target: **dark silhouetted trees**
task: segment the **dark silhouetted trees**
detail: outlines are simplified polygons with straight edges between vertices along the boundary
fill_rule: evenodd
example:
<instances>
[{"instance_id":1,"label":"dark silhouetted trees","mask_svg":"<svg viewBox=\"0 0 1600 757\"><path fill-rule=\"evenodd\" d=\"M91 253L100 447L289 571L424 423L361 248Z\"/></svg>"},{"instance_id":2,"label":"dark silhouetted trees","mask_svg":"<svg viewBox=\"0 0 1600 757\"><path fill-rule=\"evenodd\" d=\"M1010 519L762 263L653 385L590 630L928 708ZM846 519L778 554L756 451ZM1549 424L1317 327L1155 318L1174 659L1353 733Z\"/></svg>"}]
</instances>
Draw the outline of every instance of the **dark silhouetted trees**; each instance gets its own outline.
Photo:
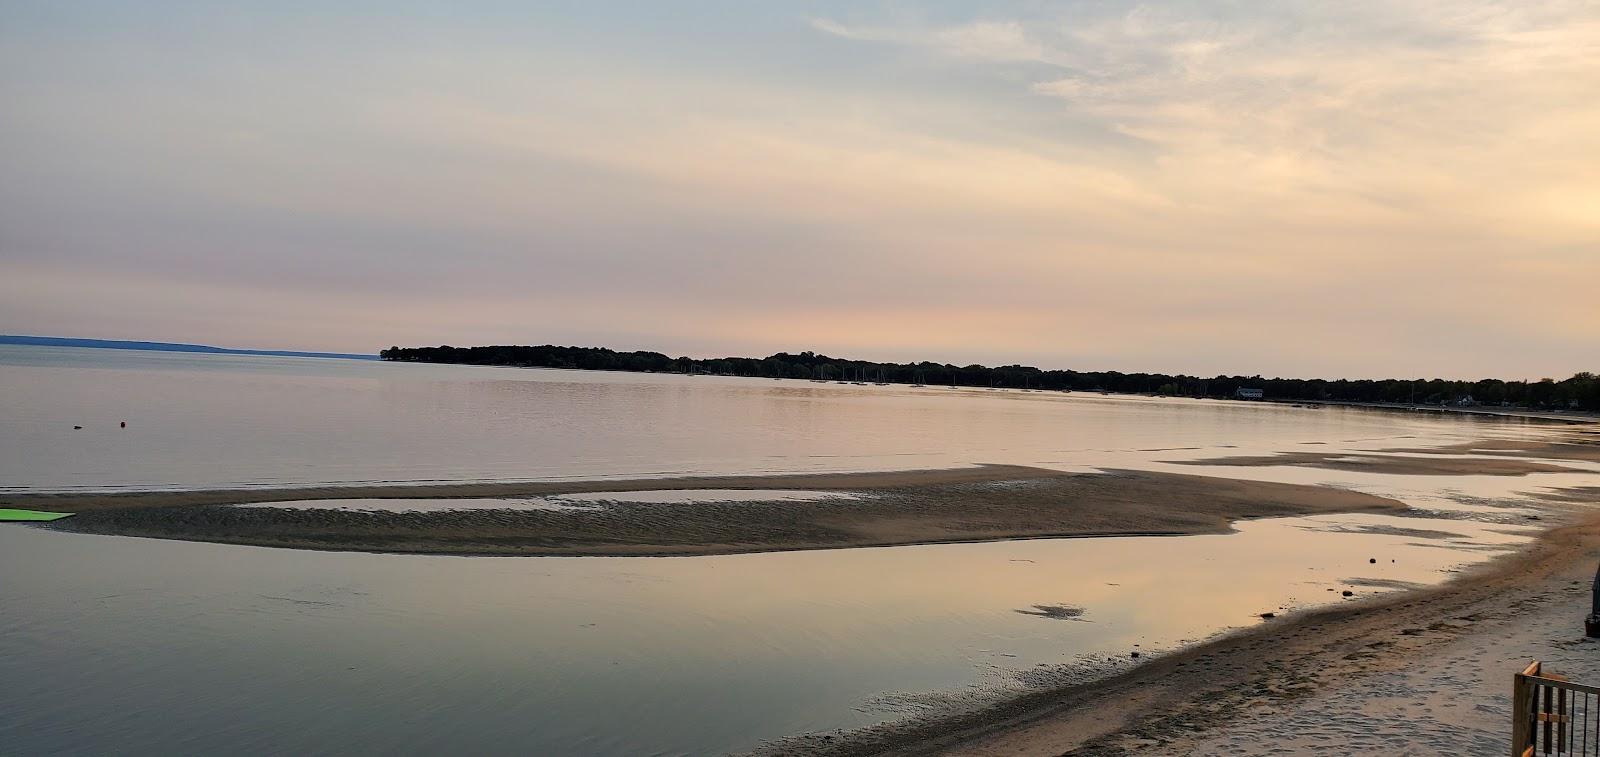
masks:
<instances>
[{"instance_id":1,"label":"dark silhouetted trees","mask_svg":"<svg viewBox=\"0 0 1600 757\"><path fill-rule=\"evenodd\" d=\"M1435 379L1332 380L1221 376L1206 378L1183 375L1053 370L1017 365L994 367L932 363L884 363L836 358L807 351L796 354L778 353L765 358L732 357L711 359L675 358L649 351L618 352L607 348L544 346L515 346L387 348L379 353L383 360L503 366L727 375L753 377L860 381L1051 390L1094 391L1198 397L1229 398L1241 387L1262 389L1267 399L1432 405L1458 404L1600 411L1600 377L1587 371L1562 381L1547 378L1536 382L1491 380L1468 381Z\"/></svg>"}]
</instances>

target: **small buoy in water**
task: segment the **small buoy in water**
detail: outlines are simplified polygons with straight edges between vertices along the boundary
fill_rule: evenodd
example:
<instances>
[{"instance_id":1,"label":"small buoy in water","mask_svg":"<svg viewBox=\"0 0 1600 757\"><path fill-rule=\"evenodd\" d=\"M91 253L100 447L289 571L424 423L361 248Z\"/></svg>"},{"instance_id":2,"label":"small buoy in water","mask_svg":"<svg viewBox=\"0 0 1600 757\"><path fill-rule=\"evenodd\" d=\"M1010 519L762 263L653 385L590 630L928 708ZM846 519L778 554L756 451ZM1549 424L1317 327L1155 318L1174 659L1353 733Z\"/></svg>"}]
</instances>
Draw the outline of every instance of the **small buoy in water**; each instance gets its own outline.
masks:
<instances>
[{"instance_id":1,"label":"small buoy in water","mask_svg":"<svg viewBox=\"0 0 1600 757\"><path fill-rule=\"evenodd\" d=\"M127 424L126 421L121 421L119 425L120 425L121 428L126 428Z\"/></svg>"},{"instance_id":2,"label":"small buoy in water","mask_svg":"<svg viewBox=\"0 0 1600 757\"><path fill-rule=\"evenodd\" d=\"M75 430L80 430L84 427L80 425L74 425L73 428Z\"/></svg>"}]
</instances>

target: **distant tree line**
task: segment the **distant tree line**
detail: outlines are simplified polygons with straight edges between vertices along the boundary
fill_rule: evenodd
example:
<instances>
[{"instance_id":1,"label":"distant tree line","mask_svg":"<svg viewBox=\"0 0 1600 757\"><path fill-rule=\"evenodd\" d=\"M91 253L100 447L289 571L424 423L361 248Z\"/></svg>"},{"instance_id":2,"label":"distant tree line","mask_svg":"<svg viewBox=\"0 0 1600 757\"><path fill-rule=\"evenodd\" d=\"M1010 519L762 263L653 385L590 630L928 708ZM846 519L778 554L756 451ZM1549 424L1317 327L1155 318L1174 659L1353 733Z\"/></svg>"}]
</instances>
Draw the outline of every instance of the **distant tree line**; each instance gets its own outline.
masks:
<instances>
[{"instance_id":1,"label":"distant tree line","mask_svg":"<svg viewBox=\"0 0 1600 757\"><path fill-rule=\"evenodd\" d=\"M977 364L962 366L929 362L885 363L835 358L808 351L797 354L779 353L763 358L692 359L645 351L621 352L605 348L546 346L515 346L387 348L379 353L382 360L479 365L697 374L817 380L1149 394L1194 397L1233 397L1240 388L1262 389L1267 399L1445 405L1463 404L1600 411L1600 377L1585 371L1563 381L1443 380L1344 380L1265 378L1258 376L1218 376L1209 378L1166 374L1046 370L1020 365L989 367Z\"/></svg>"}]
</instances>

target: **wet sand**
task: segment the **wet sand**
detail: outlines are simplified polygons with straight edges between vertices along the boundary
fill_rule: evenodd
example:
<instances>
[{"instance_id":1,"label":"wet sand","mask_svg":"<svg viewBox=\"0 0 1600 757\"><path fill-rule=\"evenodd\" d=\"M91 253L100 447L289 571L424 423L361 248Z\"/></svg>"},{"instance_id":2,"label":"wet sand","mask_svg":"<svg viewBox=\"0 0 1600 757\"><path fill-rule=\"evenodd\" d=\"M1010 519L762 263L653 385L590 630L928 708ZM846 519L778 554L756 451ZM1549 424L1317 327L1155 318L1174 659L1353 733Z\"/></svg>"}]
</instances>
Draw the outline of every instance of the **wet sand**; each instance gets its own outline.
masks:
<instances>
[{"instance_id":1,"label":"wet sand","mask_svg":"<svg viewBox=\"0 0 1600 757\"><path fill-rule=\"evenodd\" d=\"M1596 438L1594 428L1586 426L1552 440L1510 440L1484 439L1440 447L1394 448L1365 452L1283 452L1271 455L1229 456L1191 461L1170 461L1177 464L1228 466L1297 466L1382 474L1451 476L1458 475L1518 476L1533 473L1589 471L1535 460L1563 460L1588 463L1600 461L1600 438Z\"/></svg>"},{"instance_id":2,"label":"wet sand","mask_svg":"<svg viewBox=\"0 0 1600 757\"><path fill-rule=\"evenodd\" d=\"M1600 462L1600 439L1595 439L1589 434L1575 434L1567 441L1482 440L1435 448L1403 448L1381 450L1390 453L1416 453L1495 456Z\"/></svg>"},{"instance_id":3,"label":"wet sand","mask_svg":"<svg viewBox=\"0 0 1600 757\"><path fill-rule=\"evenodd\" d=\"M308 549L482 555L689 555L1059 537L1225 533L1237 519L1339 512L1399 512L1407 507L1395 500L1340 489L1144 471L1073 473L1015 466L983 466L967 469L873 473L406 487L372 487L226 492L45 495L8 498L22 506L79 513L58 527L75 531ZM382 512L225 506L235 503L370 497L513 497L667 489L794 489L859 492L861 498L806 501L658 503L610 502L582 509L488 509L442 512Z\"/></svg>"},{"instance_id":4,"label":"wet sand","mask_svg":"<svg viewBox=\"0 0 1600 757\"><path fill-rule=\"evenodd\" d=\"M1299 466L1358 472L1400 475L1427 475L1444 476L1477 475L1517 476L1533 473L1560 472L1588 472L1581 469L1509 457L1494 459L1474 457L1425 457L1372 453L1347 453L1290 452L1270 455L1246 456L1230 456L1190 461L1168 461L1175 464L1192 465L1253 467L1264 466ZM1435 449L1418 449L1406 451L1442 454Z\"/></svg>"},{"instance_id":5,"label":"wet sand","mask_svg":"<svg viewBox=\"0 0 1600 757\"><path fill-rule=\"evenodd\" d=\"M51 493L0 495L2 503L30 503L36 509L78 512L107 509L217 505L327 499L482 498L534 497L576 493L701 489L799 489L845 491L890 488L903 486L986 482L1067 474L1051 470L1009 465L978 465L968 468L873 472L731 476L692 476L665 478L605 479L561 481L422 484L394 484L174 491Z\"/></svg>"},{"instance_id":6,"label":"wet sand","mask_svg":"<svg viewBox=\"0 0 1600 757\"><path fill-rule=\"evenodd\" d=\"M1570 568L1519 587L1520 597L1513 603L1501 602L1475 606L1426 627L1403 629L1387 638L1373 637L1333 676L1303 695L1252 704L1226 724L1179 735L1141 753L1179 755L1232 753L1244 755L1361 753L1504 754L1511 720L1510 674L1534 660L1543 661L1545 670L1585 684L1600 680L1600 644L1583 636L1581 620L1589 608L1593 562L1580 560ZM1594 745L1600 712L1586 713L1587 736L1579 742ZM1133 746L1131 739L1116 746Z\"/></svg>"},{"instance_id":7,"label":"wet sand","mask_svg":"<svg viewBox=\"0 0 1600 757\"><path fill-rule=\"evenodd\" d=\"M1501 749L1509 735L1509 678L1533 657L1570 658L1565 672L1593 671L1581 680L1592 683L1600 668L1581 639L1595 562L1600 558L1600 514L1586 513L1542 535L1530 547L1469 570L1441 586L1398 593L1268 620L1256 627L1159 657L1107 679L1033 694L979 712L844 735L811 735L774 745L774 752L797 750L836 755L885 754L1037 755L1161 753L1370 753L1377 751L1478 754L1488 745Z\"/></svg>"}]
</instances>

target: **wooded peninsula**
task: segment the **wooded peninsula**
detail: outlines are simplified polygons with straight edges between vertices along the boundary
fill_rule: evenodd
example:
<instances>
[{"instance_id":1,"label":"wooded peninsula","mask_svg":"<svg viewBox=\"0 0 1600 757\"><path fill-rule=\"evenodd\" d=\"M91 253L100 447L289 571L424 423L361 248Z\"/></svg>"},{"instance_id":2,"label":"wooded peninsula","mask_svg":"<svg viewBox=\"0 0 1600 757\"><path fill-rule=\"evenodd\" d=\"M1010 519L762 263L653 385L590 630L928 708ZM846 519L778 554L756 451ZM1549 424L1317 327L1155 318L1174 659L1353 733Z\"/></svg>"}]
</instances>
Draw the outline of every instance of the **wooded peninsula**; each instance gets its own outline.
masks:
<instances>
[{"instance_id":1,"label":"wooded peninsula","mask_svg":"<svg viewBox=\"0 0 1600 757\"><path fill-rule=\"evenodd\" d=\"M892 363L835 358L809 351L796 354L779 353L763 358L732 357L711 359L677 358L650 351L619 352L607 348L545 345L538 346L422 347L390 347L379 352L382 360L536 368L605 370L945 386L1150 394L1193 397L1232 398L1242 389L1260 389L1266 399L1404 404L1509 406L1532 409L1600 411L1600 377L1585 371L1564 380L1544 379L1537 381L1415 379L1339 380L1221 376L1210 377L1106 371L1045 370L1020 364L992 367L975 364L960 366L930 362Z\"/></svg>"}]
</instances>

